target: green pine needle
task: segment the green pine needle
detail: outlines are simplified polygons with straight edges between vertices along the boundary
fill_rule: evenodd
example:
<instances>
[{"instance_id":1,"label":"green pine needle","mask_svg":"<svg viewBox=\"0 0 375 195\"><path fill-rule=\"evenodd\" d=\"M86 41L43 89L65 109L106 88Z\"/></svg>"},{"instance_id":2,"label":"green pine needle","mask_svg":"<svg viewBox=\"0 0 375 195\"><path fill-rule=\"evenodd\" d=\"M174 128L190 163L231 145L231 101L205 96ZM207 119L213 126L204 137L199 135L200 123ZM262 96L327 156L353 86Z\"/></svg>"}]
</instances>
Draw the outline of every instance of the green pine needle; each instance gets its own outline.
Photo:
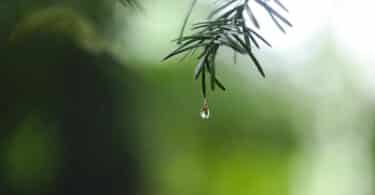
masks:
<instances>
[{"instance_id":1,"label":"green pine needle","mask_svg":"<svg viewBox=\"0 0 375 195\"><path fill-rule=\"evenodd\" d=\"M206 82L206 72L210 75L211 90L214 90L216 86L225 91L224 85L217 79L216 65L215 61L220 48L225 47L232 49L235 53L248 55L262 77L265 77L265 72L253 52L253 47L260 49L259 41L270 47L272 46L264 37L246 23L251 22L259 31L260 25L250 6L249 2L252 1L258 4L269 14L271 19L281 32L286 32L284 25L292 27L292 24L281 14L274 9L271 4L280 7L283 11L288 12L287 8L278 0L217 0L215 9L208 14L208 20L192 24L192 34L188 35L184 35L185 30L194 7L197 3L197 0L192 0L191 5L185 17L180 33L179 38L175 40L177 43L178 47L164 58L165 61L170 58L184 53L188 54L193 53L198 50L200 52L194 74L195 79L201 78L202 94L205 99L207 95Z\"/></svg>"}]
</instances>

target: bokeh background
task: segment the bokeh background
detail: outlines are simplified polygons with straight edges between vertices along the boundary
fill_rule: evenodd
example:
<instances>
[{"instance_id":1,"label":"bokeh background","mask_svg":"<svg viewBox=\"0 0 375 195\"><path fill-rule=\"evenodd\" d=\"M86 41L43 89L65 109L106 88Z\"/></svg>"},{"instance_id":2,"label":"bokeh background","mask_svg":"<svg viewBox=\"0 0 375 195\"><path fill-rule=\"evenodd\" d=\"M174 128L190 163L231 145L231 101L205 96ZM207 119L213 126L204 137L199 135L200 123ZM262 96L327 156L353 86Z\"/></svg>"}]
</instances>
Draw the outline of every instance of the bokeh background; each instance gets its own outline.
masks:
<instances>
[{"instance_id":1,"label":"bokeh background","mask_svg":"<svg viewBox=\"0 0 375 195\"><path fill-rule=\"evenodd\" d=\"M267 78L263 80L246 56L240 57L237 64L232 63L232 51L224 49L220 51L217 73L228 90L224 92L209 92L210 120L202 120L199 115L201 106L200 83L193 80L193 73L196 60L188 58L183 61L176 59L164 63L160 60L176 46L170 41L177 37L190 1L186 0L140 0L143 9L124 8L119 2L94 0L80 1L42 1L1 0L0 4L1 42L5 43L8 37L22 20L37 11L50 7L69 6L86 18L125 71L121 72L110 66L106 68L126 83L133 83L127 88L118 88L127 98L129 93L133 99L125 98L111 102L118 111L114 117L121 128L116 128L116 134L127 135L113 141L124 143L123 147L137 159L137 172L133 178L140 178L138 184L143 194L162 195L351 195L369 195L374 193L374 150L375 87L374 76L375 53L373 49L375 29L371 19L375 18L374 5L371 1L327 0L306 1L288 0L283 1L291 12L285 14L295 26L285 34L281 33L261 9L255 9L262 26L261 31L274 48L265 47L255 52L267 73ZM62 129L58 122L44 119L50 114L48 109L35 111L28 106L35 101L27 101L28 97L41 98L39 85L30 85L25 97L15 101L16 107L3 110L1 122L6 124L15 117L7 112L26 113L11 126L0 130L8 133L1 141L1 173L4 183L17 194L39 194L59 183L59 171L64 164L62 149L67 139L60 139ZM102 150L94 144L107 132L90 134L89 126L78 135L71 134L71 138L94 140L73 146ZM208 0L201 0L195 10L191 22L204 18L214 4ZM6 94L18 85L8 82L0 93L0 100L7 104ZM7 71L8 76L20 83L29 83L29 77ZM43 69L52 67L35 68L27 67L30 74L45 74ZM92 90L101 94L102 83L92 83ZM129 181L119 176L113 179L127 187ZM21 54L16 49L7 56L18 58ZM106 115L99 115L95 120L109 120ZM109 166L122 156L118 156L107 161ZM116 146L109 146L104 153L116 150ZM95 194L95 185L101 186L100 182L94 184L92 193L80 194ZM81 114L90 113L90 107L86 108ZM59 101L51 101L49 105L59 104ZM87 167L93 158L87 157ZM66 59L66 63L74 62L74 59ZM53 84L44 90L57 87ZM114 152L111 157L123 154ZM84 70L77 75L86 75ZM9 49L2 47L2 53ZM129 168L129 163L122 166ZM94 152L97 156L103 153Z\"/></svg>"}]
</instances>

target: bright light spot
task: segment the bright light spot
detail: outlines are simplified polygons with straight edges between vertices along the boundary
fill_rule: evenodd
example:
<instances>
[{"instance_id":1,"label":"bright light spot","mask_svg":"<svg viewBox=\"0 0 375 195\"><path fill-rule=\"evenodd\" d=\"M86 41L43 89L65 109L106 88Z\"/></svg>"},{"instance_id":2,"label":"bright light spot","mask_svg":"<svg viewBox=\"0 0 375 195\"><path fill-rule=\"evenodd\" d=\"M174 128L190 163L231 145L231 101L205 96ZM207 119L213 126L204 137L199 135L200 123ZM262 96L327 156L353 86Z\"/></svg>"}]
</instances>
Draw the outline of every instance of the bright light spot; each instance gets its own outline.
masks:
<instances>
[{"instance_id":1,"label":"bright light spot","mask_svg":"<svg viewBox=\"0 0 375 195\"><path fill-rule=\"evenodd\" d=\"M266 12L258 6L256 7L260 9L255 9L262 26L261 30L264 35L268 38L274 47L272 50L276 52L287 53L291 53L304 47L307 41L312 37L323 30L329 22L329 18L331 6L330 5L330 1L324 0L305 1L297 0L286 0L282 1L289 10L289 12L284 12L280 9L276 9L292 23L294 27L289 28L285 25L287 33L286 35L279 31L270 18ZM276 8L278 6L272 6Z\"/></svg>"},{"instance_id":2,"label":"bright light spot","mask_svg":"<svg viewBox=\"0 0 375 195\"><path fill-rule=\"evenodd\" d=\"M334 21L332 29L338 46L337 47L342 53L343 57L356 62L354 68L359 71L359 77L363 83L364 91L371 93L375 87L375 69L373 65L375 61L375 52L372 44L375 43L375 26L372 21L375 17L374 9L375 5L373 1L360 0L354 1L344 0L346 1L335 1L335 14L333 15ZM374 92L368 95L375 96Z\"/></svg>"},{"instance_id":3,"label":"bright light spot","mask_svg":"<svg viewBox=\"0 0 375 195\"><path fill-rule=\"evenodd\" d=\"M372 21L375 17L375 13L374 10L375 4L373 1L361 0L351 1L347 0L345 1L335 2L335 14L333 15L334 21L332 31L333 29L336 40L339 45L338 49L339 48L343 48L347 55L354 58L359 61L363 63L375 62L375 55L374 49L372 43L375 43L375 27Z\"/></svg>"}]
</instances>

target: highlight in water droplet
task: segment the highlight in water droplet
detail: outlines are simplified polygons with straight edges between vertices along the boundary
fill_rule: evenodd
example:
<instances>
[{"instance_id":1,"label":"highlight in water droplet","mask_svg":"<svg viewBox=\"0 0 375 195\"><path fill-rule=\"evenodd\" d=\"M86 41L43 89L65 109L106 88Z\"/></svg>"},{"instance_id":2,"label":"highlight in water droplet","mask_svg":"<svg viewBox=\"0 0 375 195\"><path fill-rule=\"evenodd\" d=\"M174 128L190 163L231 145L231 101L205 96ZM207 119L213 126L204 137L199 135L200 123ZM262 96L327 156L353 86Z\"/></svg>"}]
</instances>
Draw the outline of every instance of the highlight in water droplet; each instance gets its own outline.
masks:
<instances>
[{"instance_id":1,"label":"highlight in water droplet","mask_svg":"<svg viewBox=\"0 0 375 195\"><path fill-rule=\"evenodd\" d=\"M204 99L204 102L201 110L200 115L202 119L209 119L210 115L209 106L208 108L208 103L207 99Z\"/></svg>"}]
</instances>

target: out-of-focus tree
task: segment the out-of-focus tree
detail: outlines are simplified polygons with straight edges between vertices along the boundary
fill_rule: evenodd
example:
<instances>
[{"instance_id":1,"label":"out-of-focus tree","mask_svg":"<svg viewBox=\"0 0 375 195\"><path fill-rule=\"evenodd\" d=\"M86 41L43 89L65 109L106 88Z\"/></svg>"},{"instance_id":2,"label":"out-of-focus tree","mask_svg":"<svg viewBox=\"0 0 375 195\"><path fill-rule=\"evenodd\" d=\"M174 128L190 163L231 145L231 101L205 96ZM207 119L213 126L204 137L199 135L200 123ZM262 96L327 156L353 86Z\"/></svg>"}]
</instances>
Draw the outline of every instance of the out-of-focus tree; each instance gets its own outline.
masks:
<instances>
[{"instance_id":1,"label":"out-of-focus tree","mask_svg":"<svg viewBox=\"0 0 375 195\"><path fill-rule=\"evenodd\" d=\"M1 148L0 159L0 194L7 194L98 194L137 194L138 186L138 163L136 159L137 148L134 144L133 132L135 132L134 112L122 112L126 110L133 110L135 89L134 85L136 81L134 74L113 57L107 45L103 28L112 19L104 13L108 13L107 1L66 1L58 3L51 1L6 1L2 4L8 6L8 10L3 14L9 18L2 21L1 56L0 87L2 91L0 101L0 138ZM25 182L13 183L9 175L9 161L5 151L18 131L25 128L42 131L47 135L56 134L55 153L59 161L48 181L39 180L37 175L29 176L32 180L21 180ZM21 126L31 120L41 125L26 127ZM34 162L33 155L27 155L25 161Z\"/></svg>"}]
</instances>

